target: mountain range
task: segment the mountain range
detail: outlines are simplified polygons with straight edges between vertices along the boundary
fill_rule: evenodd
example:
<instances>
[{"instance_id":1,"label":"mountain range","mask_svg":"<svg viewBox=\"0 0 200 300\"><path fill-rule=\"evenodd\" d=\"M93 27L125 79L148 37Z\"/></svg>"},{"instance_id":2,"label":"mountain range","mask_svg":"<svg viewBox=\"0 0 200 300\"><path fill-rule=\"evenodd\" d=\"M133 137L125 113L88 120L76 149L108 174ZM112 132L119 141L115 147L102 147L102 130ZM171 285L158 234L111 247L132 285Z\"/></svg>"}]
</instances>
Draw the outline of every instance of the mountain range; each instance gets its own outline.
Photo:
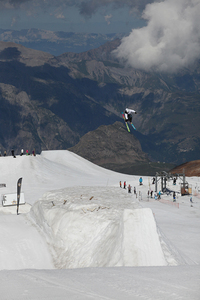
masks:
<instances>
[{"instance_id":1,"label":"mountain range","mask_svg":"<svg viewBox=\"0 0 200 300\"><path fill-rule=\"evenodd\" d=\"M126 35L124 33L114 34L116 33L110 34L84 33L57 31L44 30L33 28L32 29L12 30L4 29L0 29L0 41L17 43L29 48L36 50L44 51L56 56L66 52L72 52L79 53L93 49L98 47L102 45L106 42L115 40L117 38L121 38Z\"/></svg>"},{"instance_id":2,"label":"mountain range","mask_svg":"<svg viewBox=\"0 0 200 300\"><path fill-rule=\"evenodd\" d=\"M131 130L128 140L133 135L140 142L142 151L146 153L151 161L158 161L177 164L190 160L195 160L199 158L200 135L200 120L199 116L200 106L200 65L198 61L195 66L180 71L176 74L161 74L153 72L146 72L127 67L117 60L113 52L120 43L120 38L106 43L95 49L80 53L69 52L56 56L48 53L27 48L19 44L8 42L0 42L0 144L1 150L14 148L19 152L21 147L30 149L35 148L37 152L47 149L65 149L75 146L85 134L91 131L97 134L97 128L102 125L110 125L120 121L124 125L121 113L127 106L134 109L139 113L133 116L133 122L137 130Z\"/></svg>"}]
</instances>

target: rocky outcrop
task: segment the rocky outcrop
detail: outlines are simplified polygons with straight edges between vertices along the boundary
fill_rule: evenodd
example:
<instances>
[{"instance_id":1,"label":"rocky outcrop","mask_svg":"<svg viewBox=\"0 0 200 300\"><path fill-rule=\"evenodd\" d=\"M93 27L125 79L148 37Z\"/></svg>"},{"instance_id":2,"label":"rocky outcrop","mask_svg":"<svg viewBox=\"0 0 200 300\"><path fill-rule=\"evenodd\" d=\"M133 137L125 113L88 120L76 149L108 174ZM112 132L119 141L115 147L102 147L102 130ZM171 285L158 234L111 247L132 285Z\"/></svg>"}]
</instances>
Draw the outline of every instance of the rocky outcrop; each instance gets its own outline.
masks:
<instances>
[{"instance_id":1,"label":"rocky outcrop","mask_svg":"<svg viewBox=\"0 0 200 300\"><path fill-rule=\"evenodd\" d=\"M106 126L101 126L95 130L87 133L80 140L78 144L73 147L68 149L73 152L100 166L107 167L111 165L113 170L120 170L123 165L128 165L145 162L149 162L147 155L142 150L141 145L139 141L132 133L128 133L127 129L125 127L124 123L116 122L112 125Z\"/></svg>"}]
</instances>

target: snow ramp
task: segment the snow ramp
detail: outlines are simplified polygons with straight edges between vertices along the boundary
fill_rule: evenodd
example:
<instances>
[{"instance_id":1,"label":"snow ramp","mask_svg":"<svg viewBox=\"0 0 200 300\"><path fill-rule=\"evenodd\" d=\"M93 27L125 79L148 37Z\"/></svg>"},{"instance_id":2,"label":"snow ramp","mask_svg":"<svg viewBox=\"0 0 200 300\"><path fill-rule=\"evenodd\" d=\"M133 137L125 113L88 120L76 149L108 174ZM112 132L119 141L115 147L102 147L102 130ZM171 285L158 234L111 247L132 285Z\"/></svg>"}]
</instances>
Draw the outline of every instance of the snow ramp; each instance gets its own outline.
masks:
<instances>
[{"instance_id":1,"label":"snow ramp","mask_svg":"<svg viewBox=\"0 0 200 300\"><path fill-rule=\"evenodd\" d=\"M157 231L155 220L151 209L143 208L144 209L125 210L123 215L124 225L123 256L124 266L162 266L167 264L162 250L159 238Z\"/></svg>"},{"instance_id":2,"label":"snow ramp","mask_svg":"<svg viewBox=\"0 0 200 300\"><path fill-rule=\"evenodd\" d=\"M82 188L82 193L79 197L77 190L75 195L70 196L70 190L68 189L47 193L43 196L42 200L37 202L33 205L30 213L32 217L46 236L47 242L50 246L53 255L56 268L73 268L96 267L133 266L164 266L168 264L165 258L157 231L155 220L151 209L147 208L139 208L133 202L129 203L124 197L123 201L112 197L111 189L96 188L96 192L98 191L99 199L95 193L95 190L92 191L94 197L89 199L89 196L84 198L84 194L87 190Z\"/></svg>"}]
</instances>

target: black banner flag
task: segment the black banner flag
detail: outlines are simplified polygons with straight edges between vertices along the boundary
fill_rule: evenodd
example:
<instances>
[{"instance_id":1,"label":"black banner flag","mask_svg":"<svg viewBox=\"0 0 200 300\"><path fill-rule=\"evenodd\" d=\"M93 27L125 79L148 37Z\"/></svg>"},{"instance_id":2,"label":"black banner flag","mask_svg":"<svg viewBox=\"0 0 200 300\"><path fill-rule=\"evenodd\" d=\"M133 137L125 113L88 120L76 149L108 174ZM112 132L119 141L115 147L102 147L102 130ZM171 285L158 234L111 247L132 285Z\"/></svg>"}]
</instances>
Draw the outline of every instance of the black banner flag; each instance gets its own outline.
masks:
<instances>
[{"instance_id":1,"label":"black banner flag","mask_svg":"<svg viewBox=\"0 0 200 300\"><path fill-rule=\"evenodd\" d=\"M22 182L22 178L19 178L17 184L17 214L18 216L19 205L20 199L20 195Z\"/></svg>"}]
</instances>

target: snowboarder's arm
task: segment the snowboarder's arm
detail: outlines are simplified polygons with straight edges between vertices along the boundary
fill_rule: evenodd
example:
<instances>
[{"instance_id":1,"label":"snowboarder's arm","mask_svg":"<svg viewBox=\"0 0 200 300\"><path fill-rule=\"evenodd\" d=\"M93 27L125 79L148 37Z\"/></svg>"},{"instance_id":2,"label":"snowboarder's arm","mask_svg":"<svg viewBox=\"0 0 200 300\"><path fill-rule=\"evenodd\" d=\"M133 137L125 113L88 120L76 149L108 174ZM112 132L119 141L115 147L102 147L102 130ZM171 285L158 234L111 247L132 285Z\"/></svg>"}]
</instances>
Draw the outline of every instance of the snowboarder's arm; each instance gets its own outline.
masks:
<instances>
[{"instance_id":1,"label":"snowboarder's arm","mask_svg":"<svg viewBox=\"0 0 200 300\"><path fill-rule=\"evenodd\" d=\"M131 113L136 113L134 114L138 113L134 110L130 110Z\"/></svg>"},{"instance_id":2,"label":"snowboarder's arm","mask_svg":"<svg viewBox=\"0 0 200 300\"><path fill-rule=\"evenodd\" d=\"M136 113L134 114L138 113L134 110L126 108L125 112L126 110L127 112L128 113Z\"/></svg>"}]
</instances>

